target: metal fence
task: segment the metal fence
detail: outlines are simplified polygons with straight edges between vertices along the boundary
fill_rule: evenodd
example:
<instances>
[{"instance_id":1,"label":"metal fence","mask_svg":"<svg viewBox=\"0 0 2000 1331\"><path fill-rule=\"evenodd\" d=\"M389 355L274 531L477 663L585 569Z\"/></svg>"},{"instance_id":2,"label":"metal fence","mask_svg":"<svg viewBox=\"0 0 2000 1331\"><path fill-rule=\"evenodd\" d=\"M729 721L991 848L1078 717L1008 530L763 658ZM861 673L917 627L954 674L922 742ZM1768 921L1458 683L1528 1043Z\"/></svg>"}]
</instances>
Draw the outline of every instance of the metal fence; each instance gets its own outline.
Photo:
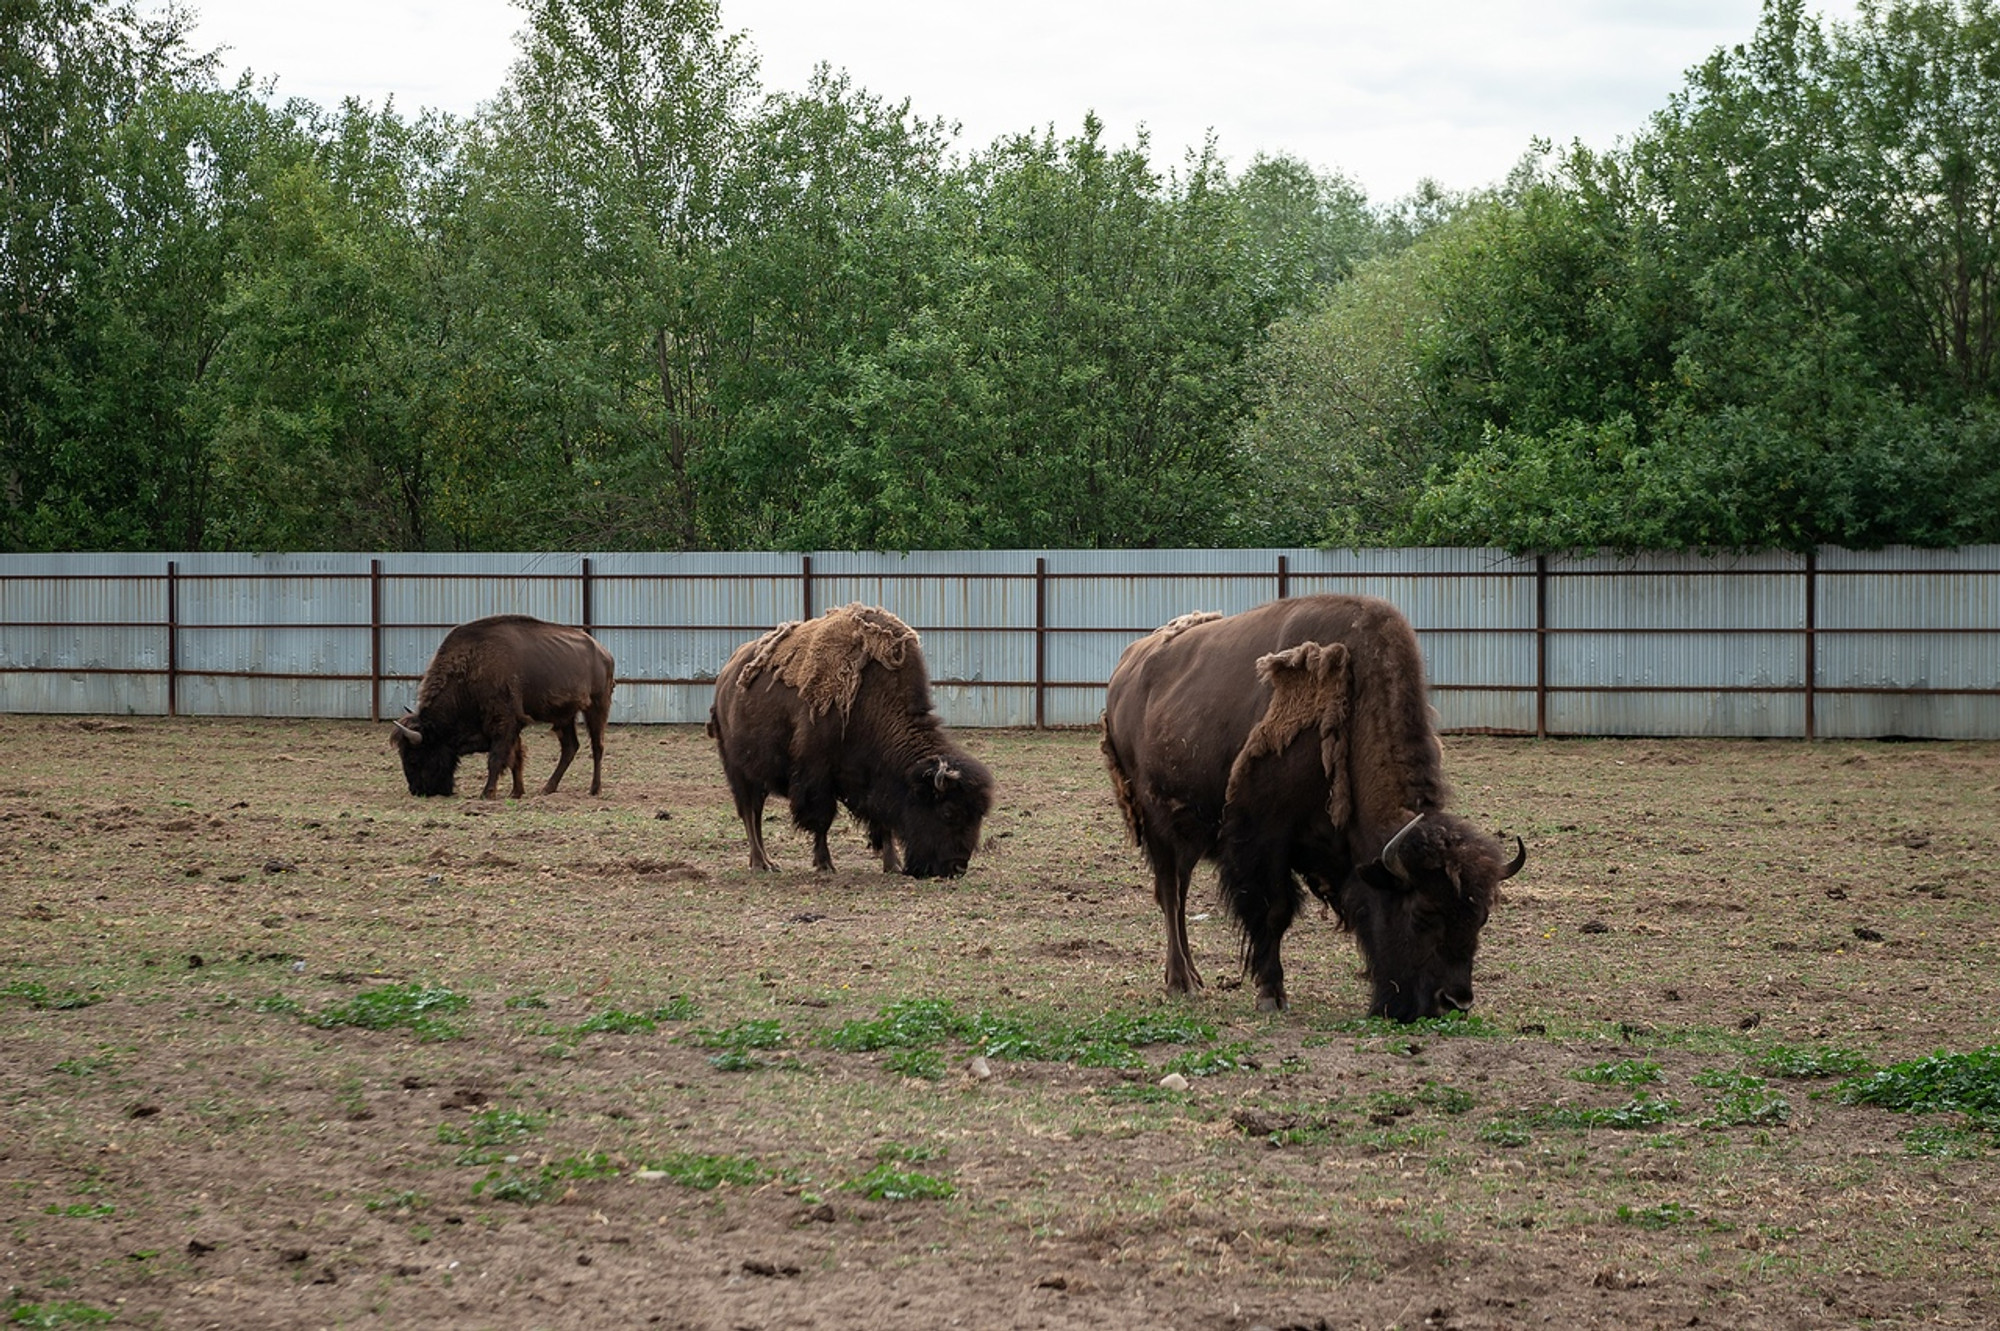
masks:
<instances>
[{"instance_id":1,"label":"metal fence","mask_svg":"<svg viewBox=\"0 0 2000 1331\"><path fill-rule=\"evenodd\" d=\"M776 625L855 600L886 606L921 632L944 719L958 726L1090 725L1102 710L1105 683L1126 643L1187 610L1237 611L1276 598L1326 592L1361 592L1393 601L1418 629L1441 722L1447 730L1540 735L2000 738L2000 547L1731 557L1519 558L1484 549L936 552L906 554L0 555L0 711L384 718L408 704L431 653L450 626L490 613L519 612L591 628L618 660L617 723L703 721L716 673L736 646Z\"/></svg>"}]
</instances>

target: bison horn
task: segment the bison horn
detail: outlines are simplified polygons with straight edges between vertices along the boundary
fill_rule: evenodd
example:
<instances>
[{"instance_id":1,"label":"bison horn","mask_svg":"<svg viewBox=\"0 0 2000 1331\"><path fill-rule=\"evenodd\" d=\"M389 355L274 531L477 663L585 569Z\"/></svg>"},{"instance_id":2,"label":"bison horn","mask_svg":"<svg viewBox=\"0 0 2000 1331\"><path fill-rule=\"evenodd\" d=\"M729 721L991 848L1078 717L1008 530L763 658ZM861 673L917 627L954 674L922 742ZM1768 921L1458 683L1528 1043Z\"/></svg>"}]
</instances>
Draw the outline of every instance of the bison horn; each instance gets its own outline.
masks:
<instances>
[{"instance_id":1,"label":"bison horn","mask_svg":"<svg viewBox=\"0 0 2000 1331\"><path fill-rule=\"evenodd\" d=\"M412 743L422 743L422 736L420 732L404 724L403 720L398 719L392 722L395 728L409 738Z\"/></svg>"},{"instance_id":2,"label":"bison horn","mask_svg":"<svg viewBox=\"0 0 2000 1331\"><path fill-rule=\"evenodd\" d=\"M1500 876L1503 881L1517 874L1525 864L1527 858L1524 841L1517 834L1517 854L1505 868Z\"/></svg>"},{"instance_id":3,"label":"bison horn","mask_svg":"<svg viewBox=\"0 0 2000 1331\"><path fill-rule=\"evenodd\" d=\"M960 778L960 772L950 766L941 759L937 764L933 776L934 783L937 790L942 791Z\"/></svg>"},{"instance_id":4,"label":"bison horn","mask_svg":"<svg viewBox=\"0 0 2000 1331\"><path fill-rule=\"evenodd\" d=\"M1401 850L1404 842L1423 819L1423 814L1417 814L1399 830L1383 848L1380 859L1384 866L1398 879L1406 883L1411 880L1411 872L1401 861Z\"/></svg>"}]
</instances>

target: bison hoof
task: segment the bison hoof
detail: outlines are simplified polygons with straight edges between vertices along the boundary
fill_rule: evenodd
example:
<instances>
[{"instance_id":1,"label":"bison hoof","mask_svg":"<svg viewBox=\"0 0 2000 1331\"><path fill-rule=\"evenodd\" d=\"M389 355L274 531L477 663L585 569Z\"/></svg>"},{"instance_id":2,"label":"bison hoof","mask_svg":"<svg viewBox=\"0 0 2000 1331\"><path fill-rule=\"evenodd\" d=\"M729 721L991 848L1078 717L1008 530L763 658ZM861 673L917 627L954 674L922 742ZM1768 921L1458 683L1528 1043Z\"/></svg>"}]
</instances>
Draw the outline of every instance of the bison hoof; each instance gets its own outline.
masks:
<instances>
[{"instance_id":1,"label":"bison hoof","mask_svg":"<svg viewBox=\"0 0 2000 1331\"><path fill-rule=\"evenodd\" d=\"M1277 1012L1285 1009L1286 1003L1283 994L1260 993L1257 998L1256 1007L1259 1012Z\"/></svg>"}]
</instances>

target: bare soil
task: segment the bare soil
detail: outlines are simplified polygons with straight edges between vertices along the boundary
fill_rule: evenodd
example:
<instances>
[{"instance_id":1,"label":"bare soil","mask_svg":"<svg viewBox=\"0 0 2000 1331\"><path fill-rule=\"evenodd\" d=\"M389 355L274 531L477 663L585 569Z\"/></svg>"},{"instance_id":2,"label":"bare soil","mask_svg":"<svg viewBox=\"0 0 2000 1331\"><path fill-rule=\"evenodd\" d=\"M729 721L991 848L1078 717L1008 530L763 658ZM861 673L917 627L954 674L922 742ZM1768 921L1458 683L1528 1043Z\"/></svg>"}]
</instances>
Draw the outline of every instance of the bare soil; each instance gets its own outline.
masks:
<instances>
[{"instance_id":1,"label":"bare soil","mask_svg":"<svg viewBox=\"0 0 2000 1331\"><path fill-rule=\"evenodd\" d=\"M1192 937L1207 989L1181 1003L1160 994L1164 941L1139 853L1125 841L1091 733L964 732L1003 790L971 873L943 885L881 876L852 827L835 838L836 874L812 875L806 839L774 827L779 873L752 875L711 745L695 728L613 728L602 799L584 781L524 802L410 798L380 727L352 723L7 717L0 735L0 1296L17 1322L156 1326L1350 1328L1993 1326L2000 1323L2000 1175L1990 1133L1840 1100L1835 1079L1776 1076L1769 1057L1790 1049L1819 1071L1841 1052L1875 1065L2000 1041L2000 746L1448 739L1458 810L1527 840L1530 858L1484 936L1473 1021L1402 1028L1367 1021L1352 942L1314 908L1287 940L1289 1012L1257 1015L1209 879L1198 882ZM1014 1031L1206 1024L1192 1043L1128 1043L1120 1059L976 1043L963 1033L869 1050L841 1037L896 1005L941 1004ZM444 1026L353 1025L383 993L399 993ZM530 738L529 788L546 776L554 741Z\"/></svg>"}]
</instances>

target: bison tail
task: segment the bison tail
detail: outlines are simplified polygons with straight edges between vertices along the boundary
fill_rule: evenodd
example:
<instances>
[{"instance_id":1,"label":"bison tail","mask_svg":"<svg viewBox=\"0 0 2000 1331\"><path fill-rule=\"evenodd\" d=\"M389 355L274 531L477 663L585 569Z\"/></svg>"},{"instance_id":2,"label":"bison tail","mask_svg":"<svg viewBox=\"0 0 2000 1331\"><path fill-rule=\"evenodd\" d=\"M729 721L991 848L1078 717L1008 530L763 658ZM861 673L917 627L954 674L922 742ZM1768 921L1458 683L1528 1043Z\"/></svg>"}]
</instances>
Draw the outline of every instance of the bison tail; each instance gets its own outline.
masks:
<instances>
[{"instance_id":1,"label":"bison tail","mask_svg":"<svg viewBox=\"0 0 2000 1331\"><path fill-rule=\"evenodd\" d=\"M1104 720L1103 731L1100 747L1105 758L1116 800L1122 814L1129 835L1134 845L1143 845L1143 826L1131 781L1119 762L1107 715Z\"/></svg>"}]
</instances>

